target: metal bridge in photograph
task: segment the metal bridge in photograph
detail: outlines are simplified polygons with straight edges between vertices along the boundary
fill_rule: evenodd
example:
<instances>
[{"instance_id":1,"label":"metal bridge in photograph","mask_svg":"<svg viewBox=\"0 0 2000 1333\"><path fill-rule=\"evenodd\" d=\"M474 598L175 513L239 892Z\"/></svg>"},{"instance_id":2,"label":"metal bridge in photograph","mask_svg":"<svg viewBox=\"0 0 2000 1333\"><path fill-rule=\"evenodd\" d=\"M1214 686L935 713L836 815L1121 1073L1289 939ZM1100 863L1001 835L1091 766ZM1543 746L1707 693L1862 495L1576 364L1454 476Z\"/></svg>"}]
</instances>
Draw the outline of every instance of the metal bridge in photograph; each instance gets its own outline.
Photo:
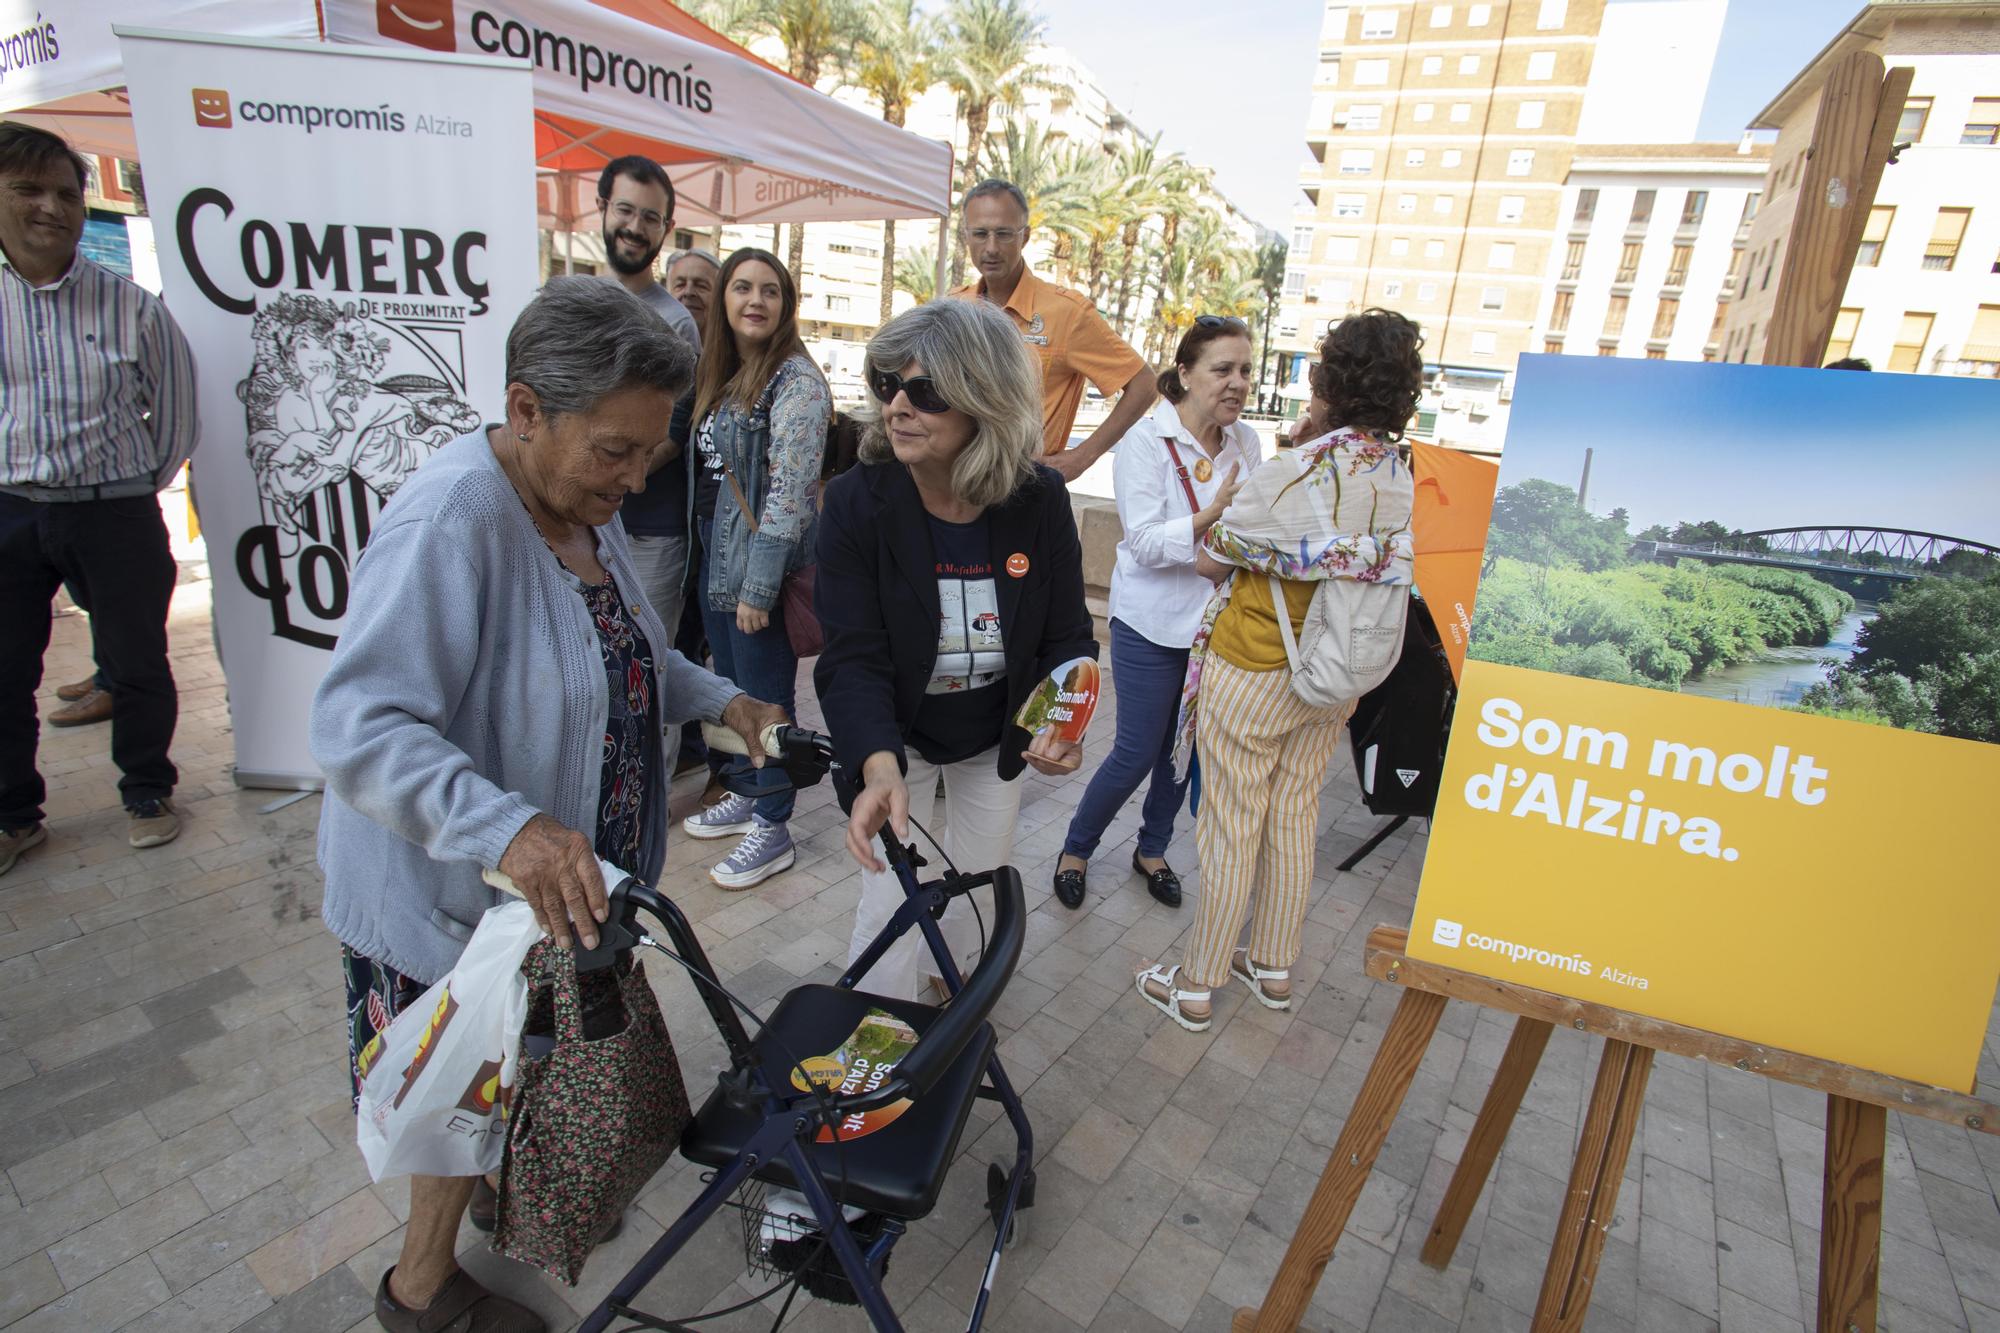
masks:
<instances>
[{"instance_id":1,"label":"metal bridge in photograph","mask_svg":"<svg viewBox=\"0 0 2000 1333\"><path fill-rule=\"evenodd\" d=\"M1667 564L1686 559L1833 572L1905 582L1938 571L1942 558L1954 551L1964 550L2000 559L2000 546L1940 534L1869 526L1849 525L1779 528L1737 533L1718 540L1688 544L1665 542L1640 543L1641 554Z\"/></svg>"}]
</instances>

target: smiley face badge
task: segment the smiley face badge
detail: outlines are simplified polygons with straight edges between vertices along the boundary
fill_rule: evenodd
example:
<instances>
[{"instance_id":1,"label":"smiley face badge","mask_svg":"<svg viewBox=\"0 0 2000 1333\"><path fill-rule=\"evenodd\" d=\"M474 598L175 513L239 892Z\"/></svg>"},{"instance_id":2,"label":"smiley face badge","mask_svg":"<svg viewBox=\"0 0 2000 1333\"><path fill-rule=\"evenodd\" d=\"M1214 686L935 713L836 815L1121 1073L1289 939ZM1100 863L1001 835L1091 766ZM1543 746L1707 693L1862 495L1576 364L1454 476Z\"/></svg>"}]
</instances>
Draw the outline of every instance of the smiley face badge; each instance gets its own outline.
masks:
<instances>
[{"instance_id":1,"label":"smiley face badge","mask_svg":"<svg viewBox=\"0 0 2000 1333\"><path fill-rule=\"evenodd\" d=\"M1025 577L1029 570L1030 566L1027 554L1020 552L1015 552L1008 557L1005 563L1006 572L1012 577L1017 579Z\"/></svg>"}]
</instances>

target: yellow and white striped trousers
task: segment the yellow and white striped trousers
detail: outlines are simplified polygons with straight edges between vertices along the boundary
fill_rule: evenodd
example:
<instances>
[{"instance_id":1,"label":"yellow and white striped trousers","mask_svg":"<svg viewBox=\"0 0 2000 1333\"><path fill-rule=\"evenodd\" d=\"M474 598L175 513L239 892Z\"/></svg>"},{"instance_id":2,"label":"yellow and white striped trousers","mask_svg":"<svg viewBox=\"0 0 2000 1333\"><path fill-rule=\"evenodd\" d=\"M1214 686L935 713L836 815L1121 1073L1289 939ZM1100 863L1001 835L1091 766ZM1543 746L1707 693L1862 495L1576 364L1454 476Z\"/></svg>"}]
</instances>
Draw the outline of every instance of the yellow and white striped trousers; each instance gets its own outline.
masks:
<instances>
[{"instance_id":1,"label":"yellow and white striped trousers","mask_svg":"<svg viewBox=\"0 0 2000 1333\"><path fill-rule=\"evenodd\" d=\"M1249 957L1265 968L1288 969L1296 959L1312 881L1318 808L1328 766L1355 702L1327 709L1304 703L1290 690L1290 671L1249 672L1210 652L1203 666L1196 742L1200 768L1201 802L1196 824L1201 893L1183 967L1190 986L1211 988L1226 984L1247 908L1251 913Z\"/></svg>"}]
</instances>

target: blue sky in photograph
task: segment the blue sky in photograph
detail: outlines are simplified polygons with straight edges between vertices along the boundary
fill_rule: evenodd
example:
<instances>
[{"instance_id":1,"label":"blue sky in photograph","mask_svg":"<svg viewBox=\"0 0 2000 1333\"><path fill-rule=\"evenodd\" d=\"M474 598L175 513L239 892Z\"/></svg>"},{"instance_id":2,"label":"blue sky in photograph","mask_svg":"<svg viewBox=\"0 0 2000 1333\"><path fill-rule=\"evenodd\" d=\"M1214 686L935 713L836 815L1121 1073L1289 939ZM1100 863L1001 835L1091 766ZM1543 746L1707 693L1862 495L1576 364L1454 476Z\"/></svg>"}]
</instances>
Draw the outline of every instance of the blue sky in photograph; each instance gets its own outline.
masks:
<instances>
[{"instance_id":1,"label":"blue sky in photograph","mask_svg":"<svg viewBox=\"0 0 2000 1333\"><path fill-rule=\"evenodd\" d=\"M1594 449L1587 507L1599 516L1624 506L1634 532L1650 524L1713 519L1742 530L1825 525L1903 528L2000 545L2000 382L1949 377L1531 354L1522 357L1501 465L1501 487L1534 477L1577 486L1587 448Z\"/></svg>"}]
</instances>

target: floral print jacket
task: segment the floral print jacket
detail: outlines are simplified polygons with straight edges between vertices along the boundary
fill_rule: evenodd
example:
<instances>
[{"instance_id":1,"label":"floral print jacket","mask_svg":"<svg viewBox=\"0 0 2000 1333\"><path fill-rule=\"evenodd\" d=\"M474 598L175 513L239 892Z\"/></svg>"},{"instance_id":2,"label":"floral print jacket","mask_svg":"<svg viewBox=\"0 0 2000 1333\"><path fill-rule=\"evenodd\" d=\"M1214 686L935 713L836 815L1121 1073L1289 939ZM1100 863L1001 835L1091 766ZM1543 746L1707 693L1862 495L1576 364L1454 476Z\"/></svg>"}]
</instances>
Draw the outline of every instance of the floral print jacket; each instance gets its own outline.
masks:
<instances>
[{"instance_id":1,"label":"floral print jacket","mask_svg":"<svg viewBox=\"0 0 2000 1333\"><path fill-rule=\"evenodd\" d=\"M1280 453L1255 469L1203 542L1211 557L1254 573L1296 582L1341 578L1408 586L1413 582L1412 477L1396 446L1344 427ZM1177 775L1185 779L1193 755L1199 687L1209 639L1233 592L1234 574L1214 588L1192 643L1180 714L1175 755Z\"/></svg>"}]
</instances>

